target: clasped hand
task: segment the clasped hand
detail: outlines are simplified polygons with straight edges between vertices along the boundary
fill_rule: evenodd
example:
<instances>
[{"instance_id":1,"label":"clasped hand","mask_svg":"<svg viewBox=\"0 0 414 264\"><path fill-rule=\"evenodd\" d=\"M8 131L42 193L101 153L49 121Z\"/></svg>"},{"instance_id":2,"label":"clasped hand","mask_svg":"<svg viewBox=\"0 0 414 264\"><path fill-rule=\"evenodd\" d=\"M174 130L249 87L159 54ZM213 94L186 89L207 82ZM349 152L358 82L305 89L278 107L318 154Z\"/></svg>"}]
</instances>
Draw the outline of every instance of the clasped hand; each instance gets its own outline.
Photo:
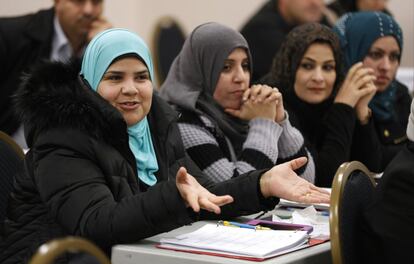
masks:
<instances>
[{"instance_id":1,"label":"clasped hand","mask_svg":"<svg viewBox=\"0 0 414 264\"><path fill-rule=\"evenodd\" d=\"M284 120L285 116L282 95L277 88L273 88L269 86L265 85L254 85L246 90L243 95L241 107L238 109L225 109L226 112L238 118L245 120L251 120L255 118L264 118L273 120L279 123Z\"/></svg>"},{"instance_id":2,"label":"clasped hand","mask_svg":"<svg viewBox=\"0 0 414 264\"><path fill-rule=\"evenodd\" d=\"M355 107L359 100L364 97L374 95L376 90L374 85L373 87L373 82L376 78L372 69L364 67L362 61L353 65L350 69L342 85L339 90L334 102L339 102L347 104L351 106L351 107Z\"/></svg>"}]
</instances>

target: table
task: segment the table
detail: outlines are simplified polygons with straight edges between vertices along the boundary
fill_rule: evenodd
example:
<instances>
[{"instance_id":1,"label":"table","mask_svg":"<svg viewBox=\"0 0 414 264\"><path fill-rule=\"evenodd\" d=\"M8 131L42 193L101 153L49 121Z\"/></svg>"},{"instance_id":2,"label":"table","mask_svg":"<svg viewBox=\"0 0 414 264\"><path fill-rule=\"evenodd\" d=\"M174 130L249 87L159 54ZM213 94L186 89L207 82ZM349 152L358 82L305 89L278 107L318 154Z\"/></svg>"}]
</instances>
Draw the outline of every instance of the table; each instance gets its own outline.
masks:
<instances>
[{"instance_id":1,"label":"table","mask_svg":"<svg viewBox=\"0 0 414 264\"><path fill-rule=\"evenodd\" d=\"M112 248L112 264L137 264L141 263L160 264L188 264L229 263L258 263L258 262L211 256L194 254L190 253L178 252L171 250L159 249L155 247L162 237L176 236L181 234L190 232L195 230L207 223L212 223L212 221L198 221L189 226L184 226L180 228L145 239L135 244L129 244L117 245ZM320 264L327 263L332 263L330 249L330 242L326 242L315 246L303 249L260 262L266 264L275 263L301 263L305 264L316 263Z\"/></svg>"}]
</instances>

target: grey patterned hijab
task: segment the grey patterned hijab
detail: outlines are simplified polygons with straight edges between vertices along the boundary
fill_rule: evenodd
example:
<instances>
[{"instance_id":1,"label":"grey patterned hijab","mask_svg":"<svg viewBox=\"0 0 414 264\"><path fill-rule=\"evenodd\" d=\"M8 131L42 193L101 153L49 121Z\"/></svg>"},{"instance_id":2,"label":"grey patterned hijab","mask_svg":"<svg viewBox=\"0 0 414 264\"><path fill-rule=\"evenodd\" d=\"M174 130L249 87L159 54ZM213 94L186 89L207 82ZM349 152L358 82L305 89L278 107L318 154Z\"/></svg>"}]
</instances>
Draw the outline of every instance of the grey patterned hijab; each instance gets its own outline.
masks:
<instances>
[{"instance_id":1,"label":"grey patterned hijab","mask_svg":"<svg viewBox=\"0 0 414 264\"><path fill-rule=\"evenodd\" d=\"M246 122L228 115L216 102L213 97L214 92L226 59L233 50L237 48L244 48L248 55L250 63L250 72L252 72L251 63L251 56L249 51L247 42L241 34L235 30L215 22L209 22L196 27L186 40L181 51L174 61L170 69L167 77L161 88L161 96L169 102L180 108L209 116L212 119L216 121L218 126L231 141L237 152L239 148L246 138L248 128Z\"/></svg>"}]
</instances>

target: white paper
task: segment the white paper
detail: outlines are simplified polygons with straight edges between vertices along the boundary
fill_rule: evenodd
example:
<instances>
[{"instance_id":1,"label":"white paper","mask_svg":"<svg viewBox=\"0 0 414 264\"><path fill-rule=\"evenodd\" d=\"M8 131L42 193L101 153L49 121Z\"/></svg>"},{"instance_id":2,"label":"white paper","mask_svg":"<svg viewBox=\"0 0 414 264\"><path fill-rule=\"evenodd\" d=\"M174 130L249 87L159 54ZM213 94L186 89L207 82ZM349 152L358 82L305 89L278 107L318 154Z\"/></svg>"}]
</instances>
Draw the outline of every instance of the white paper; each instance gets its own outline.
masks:
<instances>
[{"instance_id":1,"label":"white paper","mask_svg":"<svg viewBox=\"0 0 414 264\"><path fill-rule=\"evenodd\" d=\"M187 234L180 235L174 238L161 238L161 244L175 245L195 250L199 249L203 249L220 253L225 253L262 258L265 258L271 255L284 250L301 245L307 240L307 235L306 231L268 230L258 230L243 228L239 228L224 226L219 226L212 224L207 224L195 231Z\"/></svg>"}]
</instances>

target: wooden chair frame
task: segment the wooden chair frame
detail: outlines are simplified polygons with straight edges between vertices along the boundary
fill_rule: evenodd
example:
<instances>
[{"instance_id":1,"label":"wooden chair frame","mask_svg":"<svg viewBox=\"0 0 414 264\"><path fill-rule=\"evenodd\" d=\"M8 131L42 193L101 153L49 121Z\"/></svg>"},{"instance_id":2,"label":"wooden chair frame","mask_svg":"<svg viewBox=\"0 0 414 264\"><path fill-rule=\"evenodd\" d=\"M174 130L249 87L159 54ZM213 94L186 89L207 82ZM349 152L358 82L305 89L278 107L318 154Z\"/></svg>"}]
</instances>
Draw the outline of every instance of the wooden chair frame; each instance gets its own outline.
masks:
<instances>
[{"instance_id":1,"label":"wooden chair frame","mask_svg":"<svg viewBox=\"0 0 414 264\"><path fill-rule=\"evenodd\" d=\"M87 253L95 257L100 263L105 264L110 264L110 261L106 255L95 245L84 238L76 237L69 236L64 238L51 240L51 241L46 243L39 247L39 248L35 254L30 260L29 264L48 264L50 263L63 253L68 252L74 253L81 252Z\"/></svg>"},{"instance_id":2,"label":"wooden chair frame","mask_svg":"<svg viewBox=\"0 0 414 264\"><path fill-rule=\"evenodd\" d=\"M367 175L374 187L376 184L374 178L374 174L367 169L365 165L360 162L356 161L352 161L343 163L338 169L335 175L332 186L331 198L330 205L330 226L331 248L332 259L334 264L343 264L343 258L341 249L340 232L339 228L340 220L340 213L339 208L341 204L345 186L351 174L356 171L361 171Z\"/></svg>"},{"instance_id":3,"label":"wooden chair frame","mask_svg":"<svg viewBox=\"0 0 414 264\"><path fill-rule=\"evenodd\" d=\"M14 141L12 137L11 137L7 134L1 131L0 132L0 141L2 141L9 145L19 157L23 160L25 156L25 155L21 147Z\"/></svg>"}]
</instances>

